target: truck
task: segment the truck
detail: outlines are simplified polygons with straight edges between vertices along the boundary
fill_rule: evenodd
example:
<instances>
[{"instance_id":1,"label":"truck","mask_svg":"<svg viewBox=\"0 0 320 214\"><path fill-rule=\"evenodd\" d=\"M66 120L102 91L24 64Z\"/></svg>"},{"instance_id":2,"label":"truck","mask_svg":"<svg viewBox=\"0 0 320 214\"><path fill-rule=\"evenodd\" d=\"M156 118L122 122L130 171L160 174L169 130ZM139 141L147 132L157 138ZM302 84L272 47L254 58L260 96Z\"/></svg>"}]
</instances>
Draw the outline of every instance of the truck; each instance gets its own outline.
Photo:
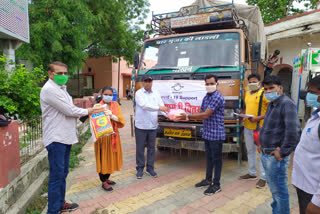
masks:
<instances>
[{"instance_id":1,"label":"truck","mask_svg":"<svg viewBox=\"0 0 320 214\"><path fill-rule=\"evenodd\" d=\"M203 98L206 94L204 79L207 74L215 74L218 78L217 90L225 97L225 108L224 117L226 136L226 140L223 146L223 153L236 152L240 163L243 150L243 128L238 117L233 113L240 113L243 106L243 95L247 82L246 77L250 74L256 72L263 75L263 66L261 62L265 57L266 47L266 39L264 33L264 26L259 8L254 6L241 5L219 1L202 1L198 0L191 5L182 8L175 12L160 14L152 14L151 32L145 32L146 38L143 45L141 57L137 52L134 57L134 66L136 70L134 77L134 91L141 89L144 75L153 76L153 88L159 92L166 106L172 109L183 109L188 115L199 111ZM203 126L202 121L171 121L159 114L159 125L156 144L158 148L167 147L181 149L204 151L204 141L202 137Z\"/></svg>"},{"instance_id":2,"label":"truck","mask_svg":"<svg viewBox=\"0 0 320 214\"><path fill-rule=\"evenodd\" d=\"M315 76L320 75L320 48L313 48L311 43L307 43L308 47L307 49L303 49L293 57L293 67L292 78L291 93L291 97L295 102L297 106L298 116L301 123L302 127L304 127L311 113L311 108L306 105L304 100L306 93L307 83L311 78Z\"/></svg>"}]
</instances>

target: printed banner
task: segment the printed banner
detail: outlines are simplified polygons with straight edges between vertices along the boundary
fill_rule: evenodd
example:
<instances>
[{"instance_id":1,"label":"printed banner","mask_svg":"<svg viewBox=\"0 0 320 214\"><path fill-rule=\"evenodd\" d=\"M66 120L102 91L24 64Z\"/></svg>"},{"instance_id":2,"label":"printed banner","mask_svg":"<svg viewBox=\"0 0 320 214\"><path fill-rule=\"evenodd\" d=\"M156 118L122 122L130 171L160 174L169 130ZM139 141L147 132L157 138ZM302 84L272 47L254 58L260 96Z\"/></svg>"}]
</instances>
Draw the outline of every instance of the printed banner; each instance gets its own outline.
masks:
<instances>
[{"instance_id":1,"label":"printed banner","mask_svg":"<svg viewBox=\"0 0 320 214\"><path fill-rule=\"evenodd\" d=\"M174 109L180 109L184 110L188 114L192 114L200 111L201 104L204 97L206 95L205 84L203 80L173 80L161 81L153 80L153 89L159 92L164 103L167 108Z\"/></svg>"}]
</instances>

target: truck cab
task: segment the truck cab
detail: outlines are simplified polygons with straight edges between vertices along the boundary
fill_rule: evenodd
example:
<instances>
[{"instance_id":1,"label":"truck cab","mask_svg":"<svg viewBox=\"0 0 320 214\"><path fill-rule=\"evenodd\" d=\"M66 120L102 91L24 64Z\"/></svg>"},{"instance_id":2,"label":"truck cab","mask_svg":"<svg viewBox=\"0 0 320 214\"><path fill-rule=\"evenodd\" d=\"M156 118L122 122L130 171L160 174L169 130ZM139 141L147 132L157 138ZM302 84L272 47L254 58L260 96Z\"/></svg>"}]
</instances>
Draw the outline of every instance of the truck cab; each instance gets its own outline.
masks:
<instances>
[{"instance_id":1,"label":"truck cab","mask_svg":"<svg viewBox=\"0 0 320 214\"><path fill-rule=\"evenodd\" d=\"M141 89L143 76L147 74L153 77L153 89L159 92L165 105L171 109L183 109L188 115L199 111L203 99L206 94L204 78L207 74L215 74L218 78L217 90L225 97L225 109L224 116L226 136L226 140L223 146L223 152L238 152L238 157L241 158L242 127L238 117L234 114L242 111L242 96L246 82L245 77L254 70L260 73L255 68L250 55L250 42L248 38L248 30L244 21L237 16L237 11L233 3L201 8L196 5L185 7L176 12L154 15L152 20L153 32L157 32L156 37L146 39L144 43L141 57L137 66L137 73L135 77L135 90ZM204 151L204 141L202 137L203 126L202 121L171 121L167 118L159 114L159 127L157 131L157 147L166 147ZM260 50L258 49L253 51L257 56L257 63L260 59Z\"/></svg>"}]
</instances>

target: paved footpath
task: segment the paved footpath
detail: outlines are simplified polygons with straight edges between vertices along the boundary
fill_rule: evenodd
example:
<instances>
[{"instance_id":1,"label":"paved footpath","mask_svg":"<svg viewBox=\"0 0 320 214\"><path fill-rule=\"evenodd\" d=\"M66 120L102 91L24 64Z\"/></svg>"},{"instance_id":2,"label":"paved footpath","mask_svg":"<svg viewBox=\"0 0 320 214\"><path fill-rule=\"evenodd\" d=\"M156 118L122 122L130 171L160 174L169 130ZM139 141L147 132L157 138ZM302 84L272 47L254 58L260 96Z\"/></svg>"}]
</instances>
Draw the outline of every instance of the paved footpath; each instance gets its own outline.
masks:
<instances>
[{"instance_id":1,"label":"paved footpath","mask_svg":"<svg viewBox=\"0 0 320 214\"><path fill-rule=\"evenodd\" d=\"M131 137L130 116L133 112L132 103L123 99L121 107L126 123L126 127L120 130L121 138L123 149L124 162L121 171L114 173L110 178L117 183L114 187L114 191L110 193L103 190L96 171L93 142L87 143L83 150L82 155L85 159L78 168L69 174L67 184L68 184L67 201L79 203L80 208L72 213L77 214L88 214L92 213L113 214L131 213L138 214L148 214L153 213L160 214L173 213L171 214L199 213L204 214L208 213L223 214L265 214L272 213L270 205L271 201L271 196L269 188L257 189L255 186L256 181L242 181L238 180L239 175L245 174L247 170L246 161L239 167L236 161L225 156L223 160L223 170L221 179L222 191L212 196L205 196L202 192L206 189L197 189L193 185L205 177L205 160L203 152L192 152L189 158L186 152L180 153L173 150L163 151L156 151L155 169L158 174L159 178L152 178L146 175L141 179L136 179L135 160L135 139ZM298 213L297 197L294 188L289 184L290 200L291 213ZM291 180L291 167L289 170L289 183Z\"/></svg>"}]
</instances>

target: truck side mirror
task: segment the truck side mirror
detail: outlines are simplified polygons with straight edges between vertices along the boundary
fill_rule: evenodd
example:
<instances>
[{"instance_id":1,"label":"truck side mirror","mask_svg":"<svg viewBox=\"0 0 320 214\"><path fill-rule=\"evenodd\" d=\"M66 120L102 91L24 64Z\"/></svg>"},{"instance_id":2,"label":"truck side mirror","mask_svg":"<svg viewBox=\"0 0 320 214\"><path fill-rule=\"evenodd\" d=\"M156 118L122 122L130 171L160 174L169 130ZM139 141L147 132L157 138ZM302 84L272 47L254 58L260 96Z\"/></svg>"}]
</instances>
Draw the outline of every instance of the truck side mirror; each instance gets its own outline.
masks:
<instances>
[{"instance_id":1,"label":"truck side mirror","mask_svg":"<svg viewBox=\"0 0 320 214\"><path fill-rule=\"evenodd\" d=\"M134 68L137 69L138 69L139 61L139 54L137 51L134 55L134 61L133 59L134 63Z\"/></svg>"},{"instance_id":2,"label":"truck side mirror","mask_svg":"<svg viewBox=\"0 0 320 214\"><path fill-rule=\"evenodd\" d=\"M252 44L252 61L255 62L259 62L261 59L261 42L256 42Z\"/></svg>"}]
</instances>

